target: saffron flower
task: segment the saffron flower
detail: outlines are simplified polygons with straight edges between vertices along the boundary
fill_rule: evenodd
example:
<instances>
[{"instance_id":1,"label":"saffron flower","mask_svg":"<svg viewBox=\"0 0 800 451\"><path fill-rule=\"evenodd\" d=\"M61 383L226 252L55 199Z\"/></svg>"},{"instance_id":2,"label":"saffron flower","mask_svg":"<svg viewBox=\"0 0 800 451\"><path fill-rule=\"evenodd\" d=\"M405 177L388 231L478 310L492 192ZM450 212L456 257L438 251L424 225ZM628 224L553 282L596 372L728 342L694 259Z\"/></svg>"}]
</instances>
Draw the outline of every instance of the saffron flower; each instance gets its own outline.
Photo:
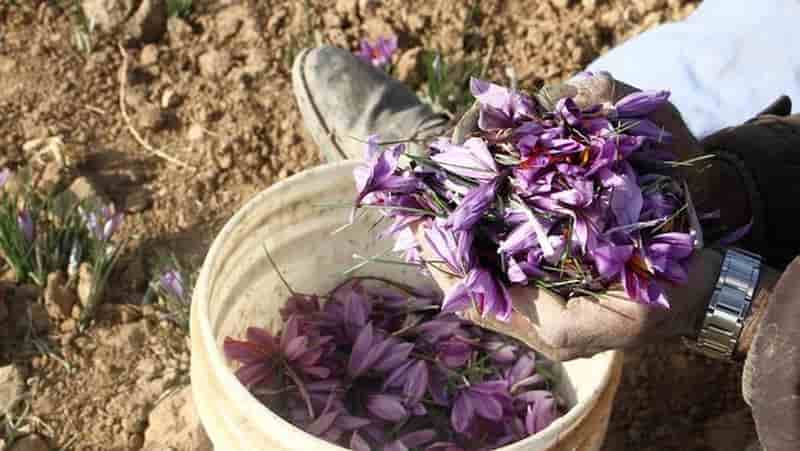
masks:
<instances>
[{"instance_id":1,"label":"saffron flower","mask_svg":"<svg viewBox=\"0 0 800 451\"><path fill-rule=\"evenodd\" d=\"M17 219L17 223L21 234L24 240L29 243L34 240L35 232L35 225L32 217L30 213L26 208L18 214Z\"/></svg>"},{"instance_id":2,"label":"saffron flower","mask_svg":"<svg viewBox=\"0 0 800 451\"><path fill-rule=\"evenodd\" d=\"M483 314L507 321L513 308L508 289L515 285L532 285L554 291L567 299L621 287L632 301L667 308L669 285L686 283L685 266L693 251L698 220L683 182L674 176L670 133L652 119L651 114L668 103L669 91L648 91L631 94L610 105L580 106L570 97L544 102L485 80L472 79L469 85L480 109L476 127L461 143L442 136L431 141L426 157L408 155L409 164L401 169L397 163L405 151L395 145L381 152L373 139L367 147L368 163L356 170L357 204L378 208L395 221L381 236L393 236L408 262L421 264L420 244L405 227L421 223L426 246L433 251L433 264L461 279L443 297L442 310L450 313L475 306ZM396 208L391 196L403 196L413 208Z\"/></svg>"},{"instance_id":3,"label":"saffron flower","mask_svg":"<svg viewBox=\"0 0 800 451\"><path fill-rule=\"evenodd\" d=\"M414 449L464 451L493 449L527 437L545 428L564 413L564 406L551 391L554 381L537 372L537 366L546 363L532 351L513 339L482 329L451 314L439 312L434 307L441 300L379 280L363 279L346 282L327 295L292 294L282 312L285 323L281 331L274 334L258 327L247 328L244 340L226 337L223 347L226 356L239 364L236 375L252 394L269 408L305 431L330 442L358 451L374 450L397 451ZM459 240L465 235L459 232L451 236Z\"/></svg>"},{"instance_id":4,"label":"saffron flower","mask_svg":"<svg viewBox=\"0 0 800 451\"><path fill-rule=\"evenodd\" d=\"M117 232L123 221L123 216L121 212L116 212L115 208L113 204L109 204L88 212L81 209L81 213L87 228L91 236L98 241L109 241L113 235Z\"/></svg>"},{"instance_id":5,"label":"saffron flower","mask_svg":"<svg viewBox=\"0 0 800 451\"><path fill-rule=\"evenodd\" d=\"M378 68L383 68L389 65L394 54L398 49L396 36L380 37L373 44L366 39L362 39L360 43L360 48L356 55L362 60Z\"/></svg>"},{"instance_id":6,"label":"saffron flower","mask_svg":"<svg viewBox=\"0 0 800 451\"><path fill-rule=\"evenodd\" d=\"M8 180L11 176L11 171L7 168L3 168L5 169L0 170L0 189L2 189Z\"/></svg>"},{"instance_id":7,"label":"saffron flower","mask_svg":"<svg viewBox=\"0 0 800 451\"><path fill-rule=\"evenodd\" d=\"M181 273L175 270L170 270L163 273L160 278L159 281L160 288L170 295L179 300L185 300L185 293L183 279Z\"/></svg>"}]
</instances>

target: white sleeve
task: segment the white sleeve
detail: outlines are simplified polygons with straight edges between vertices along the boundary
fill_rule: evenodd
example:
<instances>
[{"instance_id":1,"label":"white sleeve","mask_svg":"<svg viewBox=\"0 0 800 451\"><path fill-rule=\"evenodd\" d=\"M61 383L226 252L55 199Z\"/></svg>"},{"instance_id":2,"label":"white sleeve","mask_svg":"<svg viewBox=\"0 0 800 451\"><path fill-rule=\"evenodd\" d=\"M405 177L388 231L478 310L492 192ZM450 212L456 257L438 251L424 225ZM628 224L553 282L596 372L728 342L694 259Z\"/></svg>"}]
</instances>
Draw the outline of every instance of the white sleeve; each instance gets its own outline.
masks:
<instances>
[{"instance_id":1,"label":"white sleeve","mask_svg":"<svg viewBox=\"0 0 800 451\"><path fill-rule=\"evenodd\" d=\"M681 112L691 131L699 138L726 126L736 125L748 119L784 93L800 103L800 0L707 0L685 21L660 26L631 39L594 61L586 70L593 71L607 71L620 80L643 89L667 89L671 91L671 100Z\"/></svg>"}]
</instances>

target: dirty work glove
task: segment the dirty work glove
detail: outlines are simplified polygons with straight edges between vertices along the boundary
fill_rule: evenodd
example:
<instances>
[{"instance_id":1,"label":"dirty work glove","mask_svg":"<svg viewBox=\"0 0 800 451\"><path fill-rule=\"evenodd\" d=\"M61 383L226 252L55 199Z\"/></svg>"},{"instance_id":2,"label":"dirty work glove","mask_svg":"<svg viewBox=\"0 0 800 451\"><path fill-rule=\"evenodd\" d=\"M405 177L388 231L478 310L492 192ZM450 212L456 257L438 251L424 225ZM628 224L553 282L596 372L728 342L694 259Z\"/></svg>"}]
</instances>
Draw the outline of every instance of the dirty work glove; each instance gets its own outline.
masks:
<instances>
[{"instance_id":1,"label":"dirty work glove","mask_svg":"<svg viewBox=\"0 0 800 451\"><path fill-rule=\"evenodd\" d=\"M614 296L582 297L571 298L568 303L556 294L542 289L517 286L511 286L514 309L509 322L502 322L490 317L484 318L474 309L463 312L464 317L482 326L519 339L548 357L560 361L589 356L610 349L637 347L643 344L694 333L697 327L697 321L707 304L718 275L722 256L711 249L695 253L689 265L689 282L685 285L667 287L667 295L671 303L671 309L649 307L626 299L623 292L608 293ZM580 106L602 103L610 104L636 89L616 81L608 74L601 74L578 77L565 85L547 88L540 96L554 102L564 95L574 96ZM673 106L668 105L655 112L652 119L672 133L681 160L702 154L702 149L688 130ZM429 270L443 290L447 293L459 280L430 265ZM424 236L424 225L417 229L417 237L428 260L436 260Z\"/></svg>"}]
</instances>

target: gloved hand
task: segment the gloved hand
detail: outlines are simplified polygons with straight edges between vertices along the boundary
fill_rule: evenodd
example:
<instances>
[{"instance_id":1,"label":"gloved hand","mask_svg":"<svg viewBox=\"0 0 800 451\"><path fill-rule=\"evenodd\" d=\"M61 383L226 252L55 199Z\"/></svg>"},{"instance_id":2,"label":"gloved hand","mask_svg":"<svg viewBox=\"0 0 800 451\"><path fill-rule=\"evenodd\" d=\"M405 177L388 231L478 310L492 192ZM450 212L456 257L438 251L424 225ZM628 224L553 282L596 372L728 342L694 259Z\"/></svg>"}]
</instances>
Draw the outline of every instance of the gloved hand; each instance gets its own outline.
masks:
<instances>
[{"instance_id":1,"label":"gloved hand","mask_svg":"<svg viewBox=\"0 0 800 451\"><path fill-rule=\"evenodd\" d=\"M502 322L491 317L483 318L475 309L464 311L464 317L484 327L519 339L551 359L560 361L589 356L610 349L635 347L646 343L683 335L693 334L696 330L719 273L722 257L717 251L705 250L695 253L689 265L689 280L686 285L665 287L671 303L670 310L647 306L625 299L625 292L609 292L607 296L571 298L568 303L559 296L546 290L529 287L511 286L514 309L509 322ZM611 104L636 89L616 81L609 74L601 74L579 77L564 85L546 88L540 94L541 100L554 102L565 95L573 96L581 107L601 103ZM653 113L652 119L673 134L673 140L679 159L693 158L702 154L701 148L684 123L674 106L668 105ZM431 265L429 269L443 291L447 292L459 281ZM423 235L424 231L422 226L417 230L418 240L429 260L436 260Z\"/></svg>"}]
</instances>

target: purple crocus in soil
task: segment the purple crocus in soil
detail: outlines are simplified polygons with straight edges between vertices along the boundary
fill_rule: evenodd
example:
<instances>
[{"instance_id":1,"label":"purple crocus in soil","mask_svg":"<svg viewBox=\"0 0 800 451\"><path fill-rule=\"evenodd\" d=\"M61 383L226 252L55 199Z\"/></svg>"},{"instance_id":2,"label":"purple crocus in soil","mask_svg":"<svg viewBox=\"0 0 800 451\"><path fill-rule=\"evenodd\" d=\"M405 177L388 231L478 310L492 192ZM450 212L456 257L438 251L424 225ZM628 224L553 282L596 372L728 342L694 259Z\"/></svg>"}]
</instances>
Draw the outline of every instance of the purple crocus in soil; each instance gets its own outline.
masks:
<instances>
[{"instance_id":1,"label":"purple crocus in soil","mask_svg":"<svg viewBox=\"0 0 800 451\"><path fill-rule=\"evenodd\" d=\"M33 241L35 233L35 225L32 217L30 213L26 208L18 213L17 220L18 226L24 240L29 243Z\"/></svg>"},{"instance_id":2,"label":"purple crocus in soil","mask_svg":"<svg viewBox=\"0 0 800 451\"><path fill-rule=\"evenodd\" d=\"M165 272L160 276L159 284L162 290L177 299L183 301L185 294L183 278L180 272L174 269Z\"/></svg>"},{"instance_id":3,"label":"purple crocus in soil","mask_svg":"<svg viewBox=\"0 0 800 451\"><path fill-rule=\"evenodd\" d=\"M82 211L84 220L91 236L95 239L101 241L108 241L114 235L121 225L123 220L123 216L121 212L116 212L113 204L109 204L96 209L87 213Z\"/></svg>"},{"instance_id":4,"label":"purple crocus in soil","mask_svg":"<svg viewBox=\"0 0 800 451\"><path fill-rule=\"evenodd\" d=\"M11 171L7 168L3 168L5 169L0 170L0 188L1 190L11 176Z\"/></svg>"},{"instance_id":5,"label":"purple crocus in soil","mask_svg":"<svg viewBox=\"0 0 800 451\"><path fill-rule=\"evenodd\" d=\"M397 50L397 36L391 36L389 37L379 37L374 44L370 43L368 39L362 39L360 43L360 48L356 55L364 61L376 67L382 68L391 63L392 56Z\"/></svg>"}]
</instances>

